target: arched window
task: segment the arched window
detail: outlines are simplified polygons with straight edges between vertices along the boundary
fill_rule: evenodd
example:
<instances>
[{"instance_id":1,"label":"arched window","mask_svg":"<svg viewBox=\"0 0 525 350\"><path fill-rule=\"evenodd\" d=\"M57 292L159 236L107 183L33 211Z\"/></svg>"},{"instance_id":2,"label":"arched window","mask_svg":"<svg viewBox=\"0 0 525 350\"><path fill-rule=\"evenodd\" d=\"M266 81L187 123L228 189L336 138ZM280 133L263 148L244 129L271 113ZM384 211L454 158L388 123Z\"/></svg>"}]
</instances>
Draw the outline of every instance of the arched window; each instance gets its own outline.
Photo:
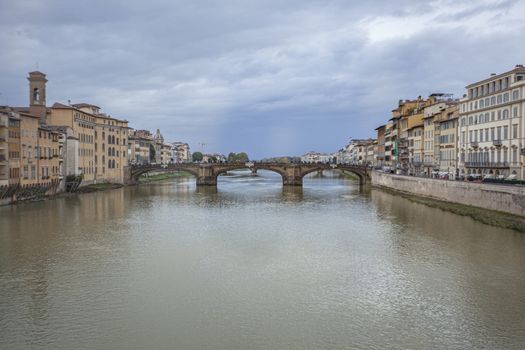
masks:
<instances>
[{"instance_id":1,"label":"arched window","mask_svg":"<svg viewBox=\"0 0 525 350\"><path fill-rule=\"evenodd\" d=\"M111 161L112 160L108 159L108 169L112 168L111 167Z\"/></svg>"},{"instance_id":2,"label":"arched window","mask_svg":"<svg viewBox=\"0 0 525 350\"><path fill-rule=\"evenodd\" d=\"M111 156L111 147L108 147L108 156Z\"/></svg>"},{"instance_id":3,"label":"arched window","mask_svg":"<svg viewBox=\"0 0 525 350\"><path fill-rule=\"evenodd\" d=\"M112 144L115 144L115 137L116 136L112 135Z\"/></svg>"},{"instance_id":4,"label":"arched window","mask_svg":"<svg viewBox=\"0 0 525 350\"><path fill-rule=\"evenodd\" d=\"M110 144L111 144L111 135L108 135L108 139L107 143Z\"/></svg>"},{"instance_id":5,"label":"arched window","mask_svg":"<svg viewBox=\"0 0 525 350\"><path fill-rule=\"evenodd\" d=\"M115 161L113 158L112 163L112 168L115 168Z\"/></svg>"},{"instance_id":6,"label":"arched window","mask_svg":"<svg viewBox=\"0 0 525 350\"><path fill-rule=\"evenodd\" d=\"M34 88L33 91L33 101L39 102L40 100L40 95L39 90L38 88Z\"/></svg>"}]
</instances>

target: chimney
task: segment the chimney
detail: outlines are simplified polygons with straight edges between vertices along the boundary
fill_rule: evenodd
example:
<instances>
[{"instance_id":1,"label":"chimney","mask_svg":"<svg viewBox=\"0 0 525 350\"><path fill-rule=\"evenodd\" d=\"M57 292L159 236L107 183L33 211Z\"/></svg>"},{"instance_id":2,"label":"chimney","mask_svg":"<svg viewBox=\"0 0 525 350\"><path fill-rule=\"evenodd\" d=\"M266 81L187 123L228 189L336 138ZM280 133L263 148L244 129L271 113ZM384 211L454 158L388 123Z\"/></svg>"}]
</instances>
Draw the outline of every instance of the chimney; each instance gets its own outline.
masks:
<instances>
[{"instance_id":1,"label":"chimney","mask_svg":"<svg viewBox=\"0 0 525 350\"><path fill-rule=\"evenodd\" d=\"M522 68L525 67L521 64L518 64L517 63L516 68Z\"/></svg>"},{"instance_id":2,"label":"chimney","mask_svg":"<svg viewBox=\"0 0 525 350\"><path fill-rule=\"evenodd\" d=\"M498 75L495 73L491 73L490 76L492 77Z\"/></svg>"}]
</instances>

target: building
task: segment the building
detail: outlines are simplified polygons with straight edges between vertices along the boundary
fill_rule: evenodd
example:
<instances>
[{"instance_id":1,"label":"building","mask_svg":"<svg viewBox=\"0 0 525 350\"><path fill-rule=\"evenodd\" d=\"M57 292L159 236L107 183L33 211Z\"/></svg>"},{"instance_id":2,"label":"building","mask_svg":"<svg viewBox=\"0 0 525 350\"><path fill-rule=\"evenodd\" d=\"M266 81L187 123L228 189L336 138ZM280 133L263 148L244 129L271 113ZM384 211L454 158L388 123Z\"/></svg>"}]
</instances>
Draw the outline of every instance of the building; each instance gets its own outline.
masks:
<instances>
[{"instance_id":1,"label":"building","mask_svg":"<svg viewBox=\"0 0 525 350\"><path fill-rule=\"evenodd\" d=\"M179 163L190 162L191 160L191 155L190 148L188 144L189 143L179 142L174 142L171 144L172 156L173 162Z\"/></svg>"},{"instance_id":2,"label":"building","mask_svg":"<svg viewBox=\"0 0 525 350\"><path fill-rule=\"evenodd\" d=\"M412 175L419 176L423 173L423 159L424 155L423 148L424 143L423 139L424 131L424 126L422 122L412 126L408 131L409 145L409 165L408 174Z\"/></svg>"},{"instance_id":3,"label":"building","mask_svg":"<svg viewBox=\"0 0 525 350\"><path fill-rule=\"evenodd\" d=\"M424 174L429 177L439 173L439 166L440 162L439 157L440 153L439 140L440 131L439 126L440 126L439 121L444 111L451 106L457 105L458 101L452 99L452 94L434 93L428 97L425 103L423 120L424 126L424 135L423 160Z\"/></svg>"},{"instance_id":4,"label":"building","mask_svg":"<svg viewBox=\"0 0 525 350\"><path fill-rule=\"evenodd\" d=\"M459 174L457 152L457 139L458 127L459 107L457 104L453 106L449 106L444 110L442 111L437 119L438 127L435 129L439 130L439 134L437 138L438 142L439 158L439 173L445 173L449 179L453 179Z\"/></svg>"},{"instance_id":5,"label":"building","mask_svg":"<svg viewBox=\"0 0 525 350\"><path fill-rule=\"evenodd\" d=\"M322 153L313 151L311 151L302 156L301 157L301 161L307 163L329 163L333 160L332 155L326 153Z\"/></svg>"},{"instance_id":6,"label":"building","mask_svg":"<svg viewBox=\"0 0 525 350\"><path fill-rule=\"evenodd\" d=\"M521 65L517 65L513 70L500 74L493 74L488 78L471 84L466 87L467 93L461 101L459 117L459 167L461 175L475 175L487 177L524 179L524 149L525 125L523 118L525 107L525 68Z\"/></svg>"},{"instance_id":7,"label":"building","mask_svg":"<svg viewBox=\"0 0 525 350\"><path fill-rule=\"evenodd\" d=\"M171 145L164 143L164 138L160 132L160 129L157 129L156 133L153 137L155 152L155 162L158 164L167 164L172 162L172 156Z\"/></svg>"},{"instance_id":8,"label":"building","mask_svg":"<svg viewBox=\"0 0 525 350\"><path fill-rule=\"evenodd\" d=\"M40 118L29 113L16 111L20 108L1 107L0 112L0 159L4 160L0 164L0 186L8 185L13 186L54 186L60 184L60 157L58 141L61 133L40 122Z\"/></svg>"},{"instance_id":9,"label":"building","mask_svg":"<svg viewBox=\"0 0 525 350\"><path fill-rule=\"evenodd\" d=\"M225 155L217 153L212 153L214 154L203 154L202 164L203 163L224 163L227 161L227 157Z\"/></svg>"},{"instance_id":10,"label":"building","mask_svg":"<svg viewBox=\"0 0 525 350\"><path fill-rule=\"evenodd\" d=\"M423 119L423 115L424 100L419 96L417 100L400 100L397 108L392 111L392 117L390 121L392 122L391 140L393 148L393 162L398 172L404 173L408 173L409 169L409 161L410 157L409 150L409 130L420 123Z\"/></svg>"},{"instance_id":11,"label":"building","mask_svg":"<svg viewBox=\"0 0 525 350\"><path fill-rule=\"evenodd\" d=\"M384 162L383 166L390 169L384 169L387 170L391 169L394 164L394 149L392 141L392 132L393 124L394 123L390 122L385 125L384 140Z\"/></svg>"},{"instance_id":12,"label":"building","mask_svg":"<svg viewBox=\"0 0 525 350\"><path fill-rule=\"evenodd\" d=\"M381 168L385 166L385 148L386 138L385 140L386 125L381 125L375 129L377 133L377 149L376 162L376 166L381 167Z\"/></svg>"},{"instance_id":13,"label":"building","mask_svg":"<svg viewBox=\"0 0 525 350\"><path fill-rule=\"evenodd\" d=\"M79 140L78 161L72 161L78 164L78 169L65 175L83 175L83 184L88 184L100 182L111 182L122 183L124 178L124 170L127 165L127 143L128 121L113 118L101 112L98 106L85 103L67 105L56 103L50 109L47 118L49 125L58 126L63 126L71 128L73 134L68 137L73 137Z\"/></svg>"},{"instance_id":14,"label":"building","mask_svg":"<svg viewBox=\"0 0 525 350\"><path fill-rule=\"evenodd\" d=\"M10 144L8 136L11 132L10 125L9 112L2 109L0 112L0 186L5 186L9 185L10 175L10 159L9 154L11 150L9 146Z\"/></svg>"}]
</instances>

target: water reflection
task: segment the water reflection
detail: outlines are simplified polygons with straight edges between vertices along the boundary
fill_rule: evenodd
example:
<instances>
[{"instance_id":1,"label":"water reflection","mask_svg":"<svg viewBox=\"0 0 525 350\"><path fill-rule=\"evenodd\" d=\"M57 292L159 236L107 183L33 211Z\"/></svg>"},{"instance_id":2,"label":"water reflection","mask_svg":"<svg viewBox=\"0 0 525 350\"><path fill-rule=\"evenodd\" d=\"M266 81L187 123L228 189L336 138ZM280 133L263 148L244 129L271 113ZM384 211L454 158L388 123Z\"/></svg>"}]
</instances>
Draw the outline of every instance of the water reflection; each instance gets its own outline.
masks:
<instances>
[{"instance_id":1,"label":"water reflection","mask_svg":"<svg viewBox=\"0 0 525 350\"><path fill-rule=\"evenodd\" d=\"M55 200L0 208L0 349L84 349L101 348L124 349L156 348L215 349L250 348L256 349L333 348L399 349L414 348L450 349L487 348L521 349L525 338L525 274L525 235L496 228L376 190L370 190L332 172L306 177L303 188L283 187L279 175L262 171L255 177L240 171L220 178L218 188L196 188L194 178L182 178L104 192L59 198Z\"/></svg>"}]
</instances>

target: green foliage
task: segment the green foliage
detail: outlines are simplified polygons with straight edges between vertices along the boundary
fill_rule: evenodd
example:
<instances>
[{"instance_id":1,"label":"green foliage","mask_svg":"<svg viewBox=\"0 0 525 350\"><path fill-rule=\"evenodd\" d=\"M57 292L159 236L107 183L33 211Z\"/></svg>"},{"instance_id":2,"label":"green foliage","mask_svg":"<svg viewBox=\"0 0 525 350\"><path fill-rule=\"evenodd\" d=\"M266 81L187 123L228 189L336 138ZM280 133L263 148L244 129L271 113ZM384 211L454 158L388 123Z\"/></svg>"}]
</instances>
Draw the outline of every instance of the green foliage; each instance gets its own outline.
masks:
<instances>
[{"instance_id":1,"label":"green foliage","mask_svg":"<svg viewBox=\"0 0 525 350\"><path fill-rule=\"evenodd\" d=\"M156 157L156 152L154 146L150 144L149 146L150 150L150 162L154 162Z\"/></svg>"},{"instance_id":2,"label":"green foliage","mask_svg":"<svg viewBox=\"0 0 525 350\"><path fill-rule=\"evenodd\" d=\"M239 162L244 163L249 161L249 157L248 157L247 153L243 152L237 153L230 152L228 155L227 161L233 163L237 163Z\"/></svg>"},{"instance_id":3,"label":"green foliage","mask_svg":"<svg viewBox=\"0 0 525 350\"><path fill-rule=\"evenodd\" d=\"M197 151L192 154L192 161L194 162L198 162L202 161L203 157L203 154L202 153Z\"/></svg>"}]
</instances>

